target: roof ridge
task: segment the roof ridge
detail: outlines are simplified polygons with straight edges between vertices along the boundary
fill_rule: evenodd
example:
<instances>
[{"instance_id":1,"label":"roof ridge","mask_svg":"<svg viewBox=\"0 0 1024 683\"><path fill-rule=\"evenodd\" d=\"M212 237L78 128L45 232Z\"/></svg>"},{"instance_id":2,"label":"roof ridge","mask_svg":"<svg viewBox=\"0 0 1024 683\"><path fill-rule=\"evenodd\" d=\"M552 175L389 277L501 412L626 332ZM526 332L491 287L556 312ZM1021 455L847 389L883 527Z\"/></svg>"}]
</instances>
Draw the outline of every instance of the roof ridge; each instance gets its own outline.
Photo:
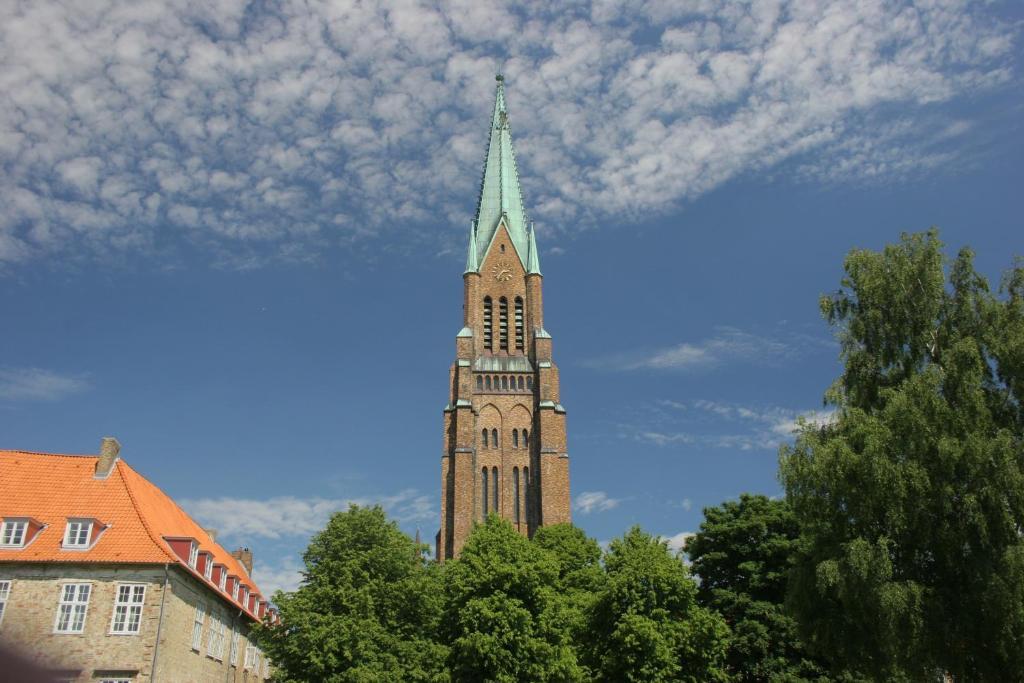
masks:
<instances>
[{"instance_id":1,"label":"roof ridge","mask_svg":"<svg viewBox=\"0 0 1024 683\"><path fill-rule=\"evenodd\" d=\"M34 455L57 457L78 458L99 458L100 456L96 454L82 454L60 453L56 453L18 449L4 449L0 448L0 454L5 454L9 453L13 454Z\"/></svg>"},{"instance_id":2,"label":"roof ridge","mask_svg":"<svg viewBox=\"0 0 1024 683\"><path fill-rule=\"evenodd\" d=\"M166 548L162 542L162 538L158 538L152 529L146 516L142 511L136 499L135 493L130 483L121 471L122 466L129 469L140 477L143 477L122 460L118 459L116 465L120 479L128 495L133 507L143 526L150 538L161 552L169 559L173 561L180 560Z\"/></svg>"}]
</instances>

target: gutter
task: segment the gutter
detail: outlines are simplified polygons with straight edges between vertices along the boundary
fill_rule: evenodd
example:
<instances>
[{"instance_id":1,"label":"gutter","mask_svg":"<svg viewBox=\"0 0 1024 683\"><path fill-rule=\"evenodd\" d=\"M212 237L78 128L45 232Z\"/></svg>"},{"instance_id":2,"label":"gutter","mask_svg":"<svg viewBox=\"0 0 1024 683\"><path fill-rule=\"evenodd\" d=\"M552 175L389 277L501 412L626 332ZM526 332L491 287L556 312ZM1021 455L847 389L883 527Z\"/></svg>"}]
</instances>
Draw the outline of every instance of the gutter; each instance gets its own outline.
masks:
<instances>
[{"instance_id":1,"label":"gutter","mask_svg":"<svg viewBox=\"0 0 1024 683\"><path fill-rule=\"evenodd\" d=\"M157 631L151 667L151 682L156 682L156 667L164 617L164 612L167 590L169 583L169 563L164 564L165 573L160 608Z\"/></svg>"}]
</instances>

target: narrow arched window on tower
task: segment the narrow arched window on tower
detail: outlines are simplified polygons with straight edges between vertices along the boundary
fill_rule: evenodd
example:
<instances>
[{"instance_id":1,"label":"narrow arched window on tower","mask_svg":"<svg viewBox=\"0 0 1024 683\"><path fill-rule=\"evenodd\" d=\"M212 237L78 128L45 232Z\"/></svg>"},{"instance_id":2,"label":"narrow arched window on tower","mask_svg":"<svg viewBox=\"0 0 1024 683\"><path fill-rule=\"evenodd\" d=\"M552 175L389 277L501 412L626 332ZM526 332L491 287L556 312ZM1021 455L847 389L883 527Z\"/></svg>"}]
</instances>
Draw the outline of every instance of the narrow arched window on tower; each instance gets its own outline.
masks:
<instances>
[{"instance_id":1,"label":"narrow arched window on tower","mask_svg":"<svg viewBox=\"0 0 1024 683\"><path fill-rule=\"evenodd\" d=\"M498 468L493 466L492 471L493 504L493 509L495 512L499 512L499 483Z\"/></svg>"},{"instance_id":2,"label":"narrow arched window on tower","mask_svg":"<svg viewBox=\"0 0 1024 683\"><path fill-rule=\"evenodd\" d=\"M524 380L523 376L519 376L517 380L518 391L522 391L524 388Z\"/></svg>"},{"instance_id":3,"label":"narrow arched window on tower","mask_svg":"<svg viewBox=\"0 0 1024 683\"><path fill-rule=\"evenodd\" d=\"M528 391L532 391L533 386L532 377L527 376L526 381L526 387Z\"/></svg>"},{"instance_id":4,"label":"narrow arched window on tower","mask_svg":"<svg viewBox=\"0 0 1024 683\"><path fill-rule=\"evenodd\" d=\"M486 376L486 388L489 392L490 391L492 387L491 377L490 376Z\"/></svg>"},{"instance_id":5,"label":"narrow arched window on tower","mask_svg":"<svg viewBox=\"0 0 1024 683\"><path fill-rule=\"evenodd\" d=\"M518 467L513 467L513 483L514 505L514 518L515 524L519 525L521 520L520 497L520 484Z\"/></svg>"},{"instance_id":6,"label":"narrow arched window on tower","mask_svg":"<svg viewBox=\"0 0 1024 683\"><path fill-rule=\"evenodd\" d=\"M524 466L522 470L523 507L525 520L529 525L529 514L530 506L529 508L530 501L529 494L530 490L529 473L529 468Z\"/></svg>"},{"instance_id":7,"label":"narrow arched window on tower","mask_svg":"<svg viewBox=\"0 0 1024 683\"><path fill-rule=\"evenodd\" d=\"M486 428L482 430L482 438L483 448L487 448L489 444L489 434Z\"/></svg>"},{"instance_id":8,"label":"narrow arched window on tower","mask_svg":"<svg viewBox=\"0 0 1024 683\"><path fill-rule=\"evenodd\" d=\"M494 427L491 431L492 443L494 448L499 448L499 437L498 430Z\"/></svg>"},{"instance_id":9,"label":"narrow arched window on tower","mask_svg":"<svg viewBox=\"0 0 1024 683\"><path fill-rule=\"evenodd\" d=\"M512 440L513 448L519 448L519 433L517 429L512 429Z\"/></svg>"},{"instance_id":10,"label":"narrow arched window on tower","mask_svg":"<svg viewBox=\"0 0 1024 683\"><path fill-rule=\"evenodd\" d=\"M529 448L529 432L525 428L522 432L523 448Z\"/></svg>"},{"instance_id":11,"label":"narrow arched window on tower","mask_svg":"<svg viewBox=\"0 0 1024 683\"><path fill-rule=\"evenodd\" d=\"M484 339L484 348L487 350L493 350L492 323L492 302L491 297L487 296L484 298L483 317Z\"/></svg>"},{"instance_id":12,"label":"narrow arched window on tower","mask_svg":"<svg viewBox=\"0 0 1024 683\"><path fill-rule=\"evenodd\" d=\"M479 374L476 378L476 384L478 392L483 390L483 376Z\"/></svg>"},{"instance_id":13,"label":"narrow arched window on tower","mask_svg":"<svg viewBox=\"0 0 1024 683\"><path fill-rule=\"evenodd\" d=\"M501 381L502 390L507 391L509 387L508 386L508 377L506 376L502 376Z\"/></svg>"},{"instance_id":14,"label":"narrow arched window on tower","mask_svg":"<svg viewBox=\"0 0 1024 683\"><path fill-rule=\"evenodd\" d=\"M524 320L523 299L518 296L515 299L515 308L514 312L515 318L515 349L522 351L524 348Z\"/></svg>"},{"instance_id":15,"label":"narrow arched window on tower","mask_svg":"<svg viewBox=\"0 0 1024 683\"><path fill-rule=\"evenodd\" d=\"M509 347L508 340L508 303L506 297L501 297L499 301L499 335L500 349L507 351Z\"/></svg>"},{"instance_id":16,"label":"narrow arched window on tower","mask_svg":"<svg viewBox=\"0 0 1024 683\"><path fill-rule=\"evenodd\" d=\"M487 467L482 467L482 511L484 518L488 513L489 491L488 480L488 471Z\"/></svg>"}]
</instances>

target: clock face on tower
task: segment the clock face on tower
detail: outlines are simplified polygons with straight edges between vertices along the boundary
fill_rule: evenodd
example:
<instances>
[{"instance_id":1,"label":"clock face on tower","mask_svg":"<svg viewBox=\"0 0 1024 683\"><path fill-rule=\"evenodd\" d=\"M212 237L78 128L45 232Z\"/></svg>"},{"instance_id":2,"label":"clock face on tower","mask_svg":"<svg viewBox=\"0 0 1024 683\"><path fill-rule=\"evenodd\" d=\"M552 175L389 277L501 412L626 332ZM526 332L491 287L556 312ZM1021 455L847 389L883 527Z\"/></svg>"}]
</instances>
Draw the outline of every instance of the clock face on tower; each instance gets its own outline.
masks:
<instances>
[{"instance_id":1,"label":"clock face on tower","mask_svg":"<svg viewBox=\"0 0 1024 683\"><path fill-rule=\"evenodd\" d=\"M506 261L498 261L492 268L492 273L497 281L502 282L506 282L512 278L513 271L512 270L512 265Z\"/></svg>"}]
</instances>

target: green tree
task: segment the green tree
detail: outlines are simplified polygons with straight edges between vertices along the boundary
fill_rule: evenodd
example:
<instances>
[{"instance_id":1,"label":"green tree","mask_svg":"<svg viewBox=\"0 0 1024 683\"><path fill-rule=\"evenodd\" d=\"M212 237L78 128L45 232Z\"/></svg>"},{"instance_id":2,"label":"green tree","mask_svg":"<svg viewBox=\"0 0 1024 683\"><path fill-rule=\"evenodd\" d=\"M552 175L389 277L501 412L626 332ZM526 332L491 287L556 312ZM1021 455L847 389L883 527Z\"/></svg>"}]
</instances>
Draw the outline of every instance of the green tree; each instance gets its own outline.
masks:
<instances>
[{"instance_id":1,"label":"green tree","mask_svg":"<svg viewBox=\"0 0 1024 683\"><path fill-rule=\"evenodd\" d=\"M589 616L587 637L585 642L586 658L596 680L619 683L657 683L671 681L703 682L728 680L724 667L728 638L728 627L719 615L698 605L696 601L697 588L681 559L672 553L665 542L634 527L621 538L612 541L604 560L606 576Z\"/></svg>"},{"instance_id":2,"label":"green tree","mask_svg":"<svg viewBox=\"0 0 1024 683\"><path fill-rule=\"evenodd\" d=\"M441 582L438 567L423 560L416 544L389 521L380 507L365 508L352 505L348 511L334 514L323 531L314 537L304 554L305 572L301 586L292 593L277 592L273 599L280 611L281 625L261 625L256 633L262 648L274 663L280 681L383 682L386 681L447 681L444 665L447 651L436 636L442 612Z\"/></svg>"},{"instance_id":3,"label":"green tree","mask_svg":"<svg viewBox=\"0 0 1024 683\"><path fill-rule=\"evenodd\" d=\"M448 563L445 572L445 637L450 645L449 668L453 681L511 683L516 681L563 682L585 680L572 646L564 603L557 590L559 564L555 555L527 540L505 520L491 514L484 524L476 526L457 560Z\"/></svg>"},{"instance_id":4,"label":"green tree","mask_svg":"<svg viewBox=\"0 0 1024 683\"><path fill-rule=\"evenodd\" d=\"M808 645L877 680L925 680L945 671L961 681L1024 681L1024 433L1024 267L1008 272L1000 298L974 269L972 252L964 248L950 265L935 231L931 232L906 236L880 253L856 249L847 256L841 290L821 300L823 315L838 331L845 370L825 396L835 408L835 421L827 426L804 425L794 445L780 451L781 478L801 528L802 540L792 580L790 601Z\"/></svg>"},{"instance_id":5,"label":"green tree","mask_svg":"<svg viewBox=\"0 0 1024 683\"><path fill-rule=\"evenodd\" d=\"M697 602L724 615L732 631L728 660L729 671L738 680L743 682L822 680L824 671L807 654L798 639L795 620L784 612L787 577L799 535L796 519L785 500L772 500L762 495L742 494L739 500L704 509L704 519L697 533L688 539L685 548L691 562L691 571L700 577Z\"/></svg>"}]
</instances>

